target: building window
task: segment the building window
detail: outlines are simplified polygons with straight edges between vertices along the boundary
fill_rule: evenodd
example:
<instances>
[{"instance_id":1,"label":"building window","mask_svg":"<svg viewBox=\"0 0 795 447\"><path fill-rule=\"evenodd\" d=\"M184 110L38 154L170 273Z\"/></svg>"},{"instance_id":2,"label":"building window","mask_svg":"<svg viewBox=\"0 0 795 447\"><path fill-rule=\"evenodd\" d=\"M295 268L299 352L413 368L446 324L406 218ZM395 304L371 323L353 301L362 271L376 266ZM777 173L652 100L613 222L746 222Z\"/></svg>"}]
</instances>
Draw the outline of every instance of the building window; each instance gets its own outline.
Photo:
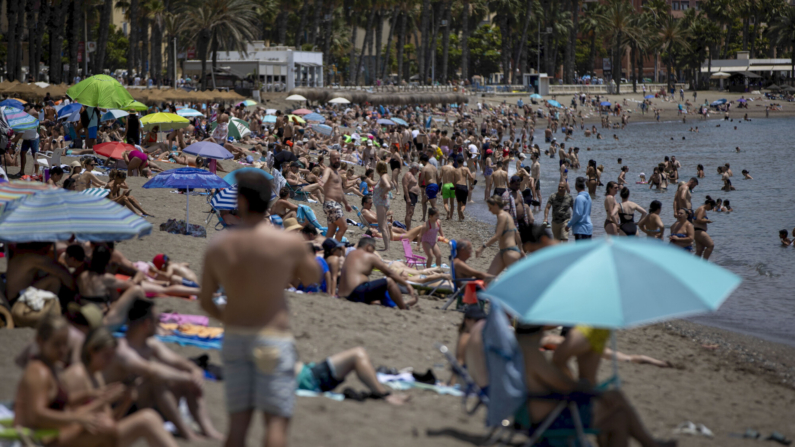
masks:
<instances>
[{"instance_id":1,"label":"building window","mask_svg":"<svg viewBox=\"0 0 795 447\"><path fill-rule=\"evenodd\" d=\"M679 9L680 3L677 1L675 1L671 3L672 7L672 10L676 11L680 9L680 7Z\"/></svg>"},{"instance_id":2,"label":"building window","mask_svg":"<svg viewBox=\"0 0 795 447\"><path fill-rule=\"evenodd\" d=\"M681 4L681 10L687 10L689 7L689 1L682 1Z\"/></svg>"}]
</instances>

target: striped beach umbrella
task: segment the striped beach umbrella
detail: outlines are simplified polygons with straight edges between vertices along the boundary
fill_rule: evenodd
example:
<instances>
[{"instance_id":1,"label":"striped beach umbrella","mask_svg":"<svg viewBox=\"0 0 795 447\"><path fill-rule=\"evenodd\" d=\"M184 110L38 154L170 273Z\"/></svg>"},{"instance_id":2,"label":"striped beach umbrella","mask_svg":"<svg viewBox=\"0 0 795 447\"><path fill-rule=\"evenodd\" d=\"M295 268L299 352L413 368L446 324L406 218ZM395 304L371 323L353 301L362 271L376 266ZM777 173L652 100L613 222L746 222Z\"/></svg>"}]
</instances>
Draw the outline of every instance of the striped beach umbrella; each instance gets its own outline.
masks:
<instances>
[{"instance_id":1,"label":"striped beach umbrella","mask_svg":"<svg viewBox=\"0 0 795 447\"><path fill-rule=\"evenodd\" d=\"M0 240L8 243L68 241L73 236L82 241L100 242L117 241L148 235L152 229L152 224L134 214L126 208L101 197L60 189L52 189L31 194L26 197L8 202L0 215Z\"/></svg>"},{"instance_id":2,"label":"striped beach umbrella","mask_svg":"<svg viewBox=\"0 0 795 447\"><path fill-rule=\"evenodd\" d=\"M44 190L53 189L55 188L45 183L25 181L11 181L0 185L0 207L6 203Z\"/></svg>"},{"instance_id":3,"label":"striped beach umbrella","mask_svg":"<svg viewBox=\"0 0 795 447\"><path fill-rule=\"evenodd\" d=\"M89 188L81 192L81 193L86 195L104 198L108 196L110 191L109 189L103 188Z\"/></svg>"},{"instance_id":4,"label":"striped beach umbrella","mask_svg":"<svg viewBox=\"0 0 795 447\"><path fill-rule=\"evenodd\" d=\"M187 118L205 116L204 115L203 113L193 109L189 108L183 108L177 110L177 114L182 117L183 117Z\"/></svg>"},{"instance_id":5,"label":"striped beach umbrella","mask_svg":"<svg viewBox=\"0 0 795 447\"><path fill-rule=\"evenodd\" d=\"M237 118L231 118L228 124L228 136L234 138L239 141L240 140L251 133L248 122L242 120ZM211 125L213 131L217 126L217 121Z\"/></svg>"},{"instance_id":6,"label":"striped beach umbrella","mask_svg":"<svg viewBox=\"0 0 795 447\"><path fill-rule=\"evenodd\" d=\"M37 129L39 125L39 121L37 119L20 109L12 107L2 107L2 111L10 127L17 132L34 129Z\"/></svg>"},{"instance_id":7,"label":"striped beach umbrella","mask_svg":"<svg viewBox=\"0 0 795 447\"><path fill-rule=\"evenodd\" d=\"M237 209L237 185L233 185L232 187L226 188L217 193L211 200L210 205L217 210L232 210Z\"/></svg>"}]
</instances>

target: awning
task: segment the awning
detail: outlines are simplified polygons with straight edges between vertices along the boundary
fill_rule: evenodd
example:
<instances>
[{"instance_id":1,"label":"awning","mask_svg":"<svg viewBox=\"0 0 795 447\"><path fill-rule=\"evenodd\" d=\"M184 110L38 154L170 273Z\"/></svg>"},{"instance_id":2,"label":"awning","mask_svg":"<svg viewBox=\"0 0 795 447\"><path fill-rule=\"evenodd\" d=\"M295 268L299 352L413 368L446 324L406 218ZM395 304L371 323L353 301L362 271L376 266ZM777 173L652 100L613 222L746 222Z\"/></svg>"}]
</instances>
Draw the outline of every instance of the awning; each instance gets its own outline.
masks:
<instances>
[{"instance_id":1,"label":"awning","mask_svg":"<svg viewBox=\"0 0 795 447\"><path fill-rule=\"evenodd\" d=\"M737 73L746 77L747 78L761 78L761 76L749 71L747 72Z\"/></svg>"},{"instance_id":2,"label":"awning","mask_svg":"<svg viewBox=\"0 0 795 447\"><path fill-rule=\"evenodd\" d=\"M309 62L295 62L295 65L299 66L310 67L319 67L323 65L321 64L313 63Z\"/></svg>"},{"instance_id":3,"label":"awning","mask_svg":"<svg viewBox=\"0 0 795 447\"><path fill-rule=\"evenodd\" d=\"M742 72L748 71L749 69L747 65L741 66L718 66L714 65L710 68L712 73L721 72L731 73ZM702 67L701 70L702 73L706 73L710 72L709 67Z\"/></svg>"},{"instance_id":4,"label":"awning","mask_svg":"<svg viewBox=\"0 0 795 447\"><path fill-rule=\"evenodd\" d=\"M750 66L749 71L759 72L757 71L790 71L792 66L778 65L759 65L755 66Z\"/></svg>"}]
</instances>

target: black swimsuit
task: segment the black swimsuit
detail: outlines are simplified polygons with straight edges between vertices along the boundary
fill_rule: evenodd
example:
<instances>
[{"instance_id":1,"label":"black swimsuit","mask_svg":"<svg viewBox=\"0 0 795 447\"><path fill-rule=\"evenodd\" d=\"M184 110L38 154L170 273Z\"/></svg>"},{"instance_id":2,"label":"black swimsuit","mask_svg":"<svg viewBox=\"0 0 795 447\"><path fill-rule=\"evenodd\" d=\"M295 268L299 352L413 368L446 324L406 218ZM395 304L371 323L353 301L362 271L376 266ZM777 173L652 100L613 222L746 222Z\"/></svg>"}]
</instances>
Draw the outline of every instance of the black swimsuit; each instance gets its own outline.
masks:
<instances>
[{"instance_id":1,"label":"black swimsuit","mask_svg":"<svg viewBox=\"0 0 795 447\"><path fill-rule=\"evenodd\" d=\"M637 233L637 226L634 220L634 213L624 213L623 204L619 204L621 211L618 215L620 223L619 228L628 236L635 236ZM631 216L628 218L624 217L626 216Z\"/></svg>"}]
</instances>

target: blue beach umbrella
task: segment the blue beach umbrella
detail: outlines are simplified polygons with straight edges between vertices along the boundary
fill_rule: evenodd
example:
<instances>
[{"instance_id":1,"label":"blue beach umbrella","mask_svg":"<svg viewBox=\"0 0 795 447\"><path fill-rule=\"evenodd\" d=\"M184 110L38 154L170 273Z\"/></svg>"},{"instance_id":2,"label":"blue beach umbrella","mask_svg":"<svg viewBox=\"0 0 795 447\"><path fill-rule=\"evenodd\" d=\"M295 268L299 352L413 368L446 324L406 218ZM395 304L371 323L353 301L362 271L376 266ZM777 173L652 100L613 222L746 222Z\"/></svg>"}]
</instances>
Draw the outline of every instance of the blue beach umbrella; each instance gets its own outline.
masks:
<instances>
[{"instance_id":1,"label":"blue beach umbrella","mask_svg":"<svg viewBox=\"0 0 795 447\"><path fill-rule=\"evenodd\" d=\"M0 216L0 240L8 243L68 241L73 235L80 241L103 242L124 240L147 235L152 231L152 224L137 216L125 207L98 196L59 189L40 191L6 203Z\"/></svg>"},{"instance_id":2,"label":"blue beach umbrella","mask_svg":"<svg viewBox=\"0 0 795 447\"><path fill-rule=\"evenodd\" d=\"M82 105L78 103L72 103L60 108L57 112L57 116L60 120L68 117L75 113L75 112L79 113L79 112L82 107Z\"/></svg>"},{"instance_id":3,"label":"blue beach umbrella","mask_svg":"<svg viewBox=\"0 0 795 447\"><path fill-rule=\"evenodd\" d=\"M389 119L378 119L377 122L377 124L386 125L394 125L397 124L393 121Z\"/></svg>"},{"instance_id":4,"label":"blue beach umbrella","mask_svg":"<svg viewBox=\"0 0 795 447\"><path fill-rule=\"evenodd\" d=\"M497 278L482 294L486 297L500 300L510 312L526 322L571 326L579 324L602 328L619 329L715 311L742 282L739 277L725 269L695 257L683 250L657 241L648 241L631 238L613 237L604 239L560 245L542 250L512 265Z\"/></svg>"},{"instance_id":5,"label":"blue beach umbrella","mask_svg":"<svg viewBox=\"0 0 795 447\"><path fill-rule=\"evenodd\" d=\"M39 125L39 121L37 119L20 109L12 107L0 107L5 118L8 124L13 130L17 132L34 129L37 129Z\"/></svg>"},{"instance_id":6,"label":"blue beach umbrella","mask_svg":"<svg viewBox=\"0 0 795 447\"><path fill-rule=\"evenodd\" d=\"M542 100L543 98L543 96L539 94L535 93L529 96L530 99Z\"/></svg>"},{"instance_id":7,"label":"blue beach umbrella","mask_svg":"<svg viewBox=\"0 0 795 447\"><path fill-rule=\"evenodd\" d=\"M24 110L24 104L23 104L19 101L15 99L5 99L7 100L0 101L0 107L13 107L19 109Z\"/></svg>"},{"instance_id":8,"label":"blue beach umbrella","mask_svg":"<svg viewBox=\"0 0 795 447\"><path fill-rule=\"evenodd\" d=\"M216 175L208 171L202 169L186 167L169 170L159 173L142 186L147 189L164 188L170 189L175 188L189 188L210 189L227 188L231 185ZM189 202L190 194L186 192L186 233L187 233L189 218Z\"/></svg>"},{"instance_id":9,"label":"blue beach umbrella","mask_svg":"<svg viewBox=\"0 0 795 447\"><path fill-rule=\"evenodd\" d=\"M404 120L400 118L392 117L394 118L391 118L392 121L399 125L406 126L408 126L408 123Z\"/></svg>"},{"instance_id":10,"label":"blue beach umbrella","mask_svg":"<svg viewBox=\"0 0 795 447\"><path fill-rule=\"evenodd\" d=\"M611 106L611 103L607 101L603 101L605 102L601 102L600 105L603 106L607 107Z\"/></svg>"},{"instance_id":11,"label":"blue beach umbrella","mask_svg":"<svg viewBox=\"0 0 795 447\"><path fill-rule=\"evenodd\" d=\"M232 210L237 209L237 184L218 192L211 200L210 205L217 210Z\"/></svg>"},{"instance_id":12,"label":"blue beach umbrella","mask_svg":"<svg viewBox=\"0 0 795 447\"><path fill-rule=\"evenodd\" d=\"M656 97L653 95L647 95L643 98L646 99L652 99Z\"/></svg>"},{"instance_id":13,"label":"blue beach umbrella","mask_svg":"<svg viewBox=\"0 0 795 447\"><path fill-rule=\"evenodd\" d=\"M563 108L563 106L557 101L553 100L549 100L547 101L550 106L559 108Z\"/></svg>"},{"instance_id":14,"label":"blue beach umbrella","mask_svg":"<svg viewBox=\"0 0 795 447\"><path fill-rule=\"evenodd\" d=\"M202 141L190 145L183 150L183 152L206 158L221 160L231 159L235 156L222 146L218 144L206 141Z\"/></svg>"},{"instance_id":15,"label":"blue beach umbrella","mask_svg":"<svg viewBox=\"0 0 795 447\"><path fill-rule=\"evenodd\" d=\"M277 117L273 115L266 115L262 120L263 123L275 123L277 119Z\"/></svg>"},{"instance_id":16,"label":"blue beach umbrella","mask_svg":"<svg viewBox=\"0 0 795 447\"><path fill-rule=\"evenodd\" d=\"M325 118L321 115L317 113L311 113L304 116L304 120L309 121L313 121L321 123L325 123Z\"/></svg>"},{"instance_id":17,"label":"blue beach umbrella","mask_svg":"<svg viewBox=\"0 0 795 447\"><path fill-rule=\"evenodd\" d=\"M177 114L180 116L187 118L204 116L204 114L196 110L189 108L183 108L177 110Z\"/></svg>"},{"instance_id":18,"label":"blue beach umbrella","mask_svg":"<svg viewBox=\"0 0 795 447\"><path fill-rule=\"evenodd\" d=\"M110 121L125 117L129 115L129 113L123 110L115 109L110 109L101 116L101 121Z\"/></svg>"},{"instance_id":19,"label":"blue beach umbrella","mask_svg":"<svg viewBox=\"0 0 795 447\"><path fill-rule=\"evenodd\" d=\"M222 179L230 185L236 185L237 183L236 175L239 173L252 172L263 175L267 179L273 181L273 176L269 173L261 169L256 168L252 167L246 167L237 169L229 173Z\"/></svg>"},{"instance_id":20,"label":"blue beach umbrella","mask_svg":"<svg viewBox=\"0 0 795 447\"><path fill-rule=\"evenodd\" d=\"M310 124L309 128L314 131L326 136L330 136L333 132L333 128L330 126L323 124Z\"/></svg>"},{"instance_id":21,"label":"blue beach umbrella","mask_svg":"<svg viewBox=\"0 0 795 447\"><path fill-rule=\"evenodd\" d=\"M713 106L722 105L728 102L727 101L726 99L719 99L717 100L712 102L711 105Z\"/></svg>"}]
</instances>

